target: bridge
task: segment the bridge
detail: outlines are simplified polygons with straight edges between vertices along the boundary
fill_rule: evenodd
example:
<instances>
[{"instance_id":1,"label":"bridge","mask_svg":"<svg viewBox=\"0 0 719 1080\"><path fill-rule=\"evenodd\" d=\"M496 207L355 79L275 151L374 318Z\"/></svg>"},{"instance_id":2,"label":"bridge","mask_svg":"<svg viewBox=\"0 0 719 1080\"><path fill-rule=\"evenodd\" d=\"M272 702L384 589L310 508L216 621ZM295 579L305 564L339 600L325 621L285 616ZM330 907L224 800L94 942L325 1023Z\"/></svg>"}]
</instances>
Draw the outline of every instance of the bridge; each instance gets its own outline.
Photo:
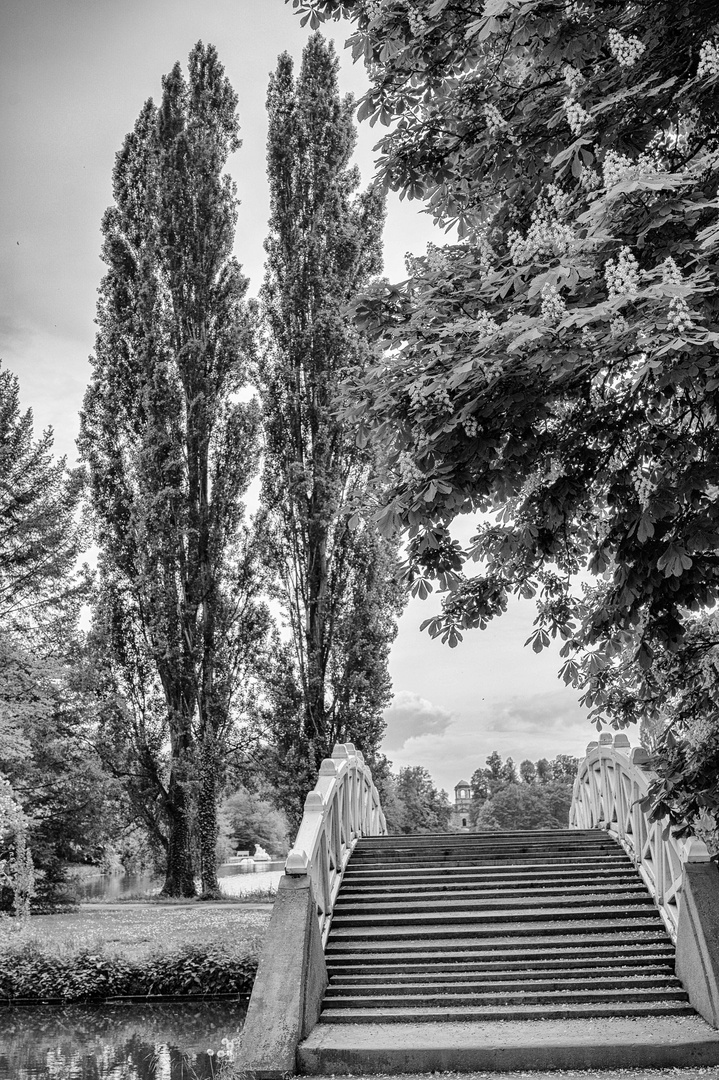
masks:
<instances>
[{"instance_id":1,"label":"bridge","mask_svg":"<svg viewBox=\"0 0 719 1080\"><path fill-rule=\"evenodd\" d=\"M332 758L324 760L281 880L239 1048L241 1075L266 1080L297 1074L327 1075L448 1071L685 1067L719 1065L719 871L701 840L673 838L666 820L651 822L639 805L652 780L644 749L631 747L625 734L605 735L589 745L576 777L567 830L389 836L371 771L351 744L336 746Z\"/></svg>"}]
</instances>

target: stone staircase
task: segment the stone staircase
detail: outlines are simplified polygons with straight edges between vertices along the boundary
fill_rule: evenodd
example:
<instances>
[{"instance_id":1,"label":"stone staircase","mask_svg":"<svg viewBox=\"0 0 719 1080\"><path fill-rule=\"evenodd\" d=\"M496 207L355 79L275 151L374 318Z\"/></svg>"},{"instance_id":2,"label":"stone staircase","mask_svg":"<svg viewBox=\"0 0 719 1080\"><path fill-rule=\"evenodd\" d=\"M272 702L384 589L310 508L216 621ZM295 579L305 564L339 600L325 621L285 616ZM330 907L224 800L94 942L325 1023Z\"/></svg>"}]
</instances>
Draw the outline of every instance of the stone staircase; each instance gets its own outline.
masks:
<instances>
[{"instance_id":1,"label":"stone staircase","mask_svg":"<svg viewBox=\"0 0 719 1080\"><path fill-rule=\"evenodd\" d=\"M695 1014L674 971L674 948L648 892L624 850L603 831L562 831L425 835L363 839L355 847L342 882L325 951L329 979L319 1023L297 1051L300 1072L320 1073L427 1071L433 1069L590 1068L607 1063L622 1066L643 1046L640 1065L719 1064L719 1036ZM616 1036L610 1048L597 1035L597 1024ZM545 1061L537 1048L544 1038L548 1056Z\"/></svg>"}]
</instances>

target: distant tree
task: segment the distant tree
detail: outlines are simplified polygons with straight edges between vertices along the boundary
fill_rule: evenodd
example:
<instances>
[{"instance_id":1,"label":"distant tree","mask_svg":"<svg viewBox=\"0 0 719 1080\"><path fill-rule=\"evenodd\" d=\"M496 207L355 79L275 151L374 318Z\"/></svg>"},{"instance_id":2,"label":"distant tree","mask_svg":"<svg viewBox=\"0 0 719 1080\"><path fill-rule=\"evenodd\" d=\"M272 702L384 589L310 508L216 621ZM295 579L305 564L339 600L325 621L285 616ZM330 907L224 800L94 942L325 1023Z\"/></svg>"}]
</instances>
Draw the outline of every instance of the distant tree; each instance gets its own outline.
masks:
<instances>
[{"instance_id":1,"label":"distant tree","mask_svg":"<svg viewBox=\"0 0 719 1080\"><path fill-rule=\"evenodd\" d=\"M75 569L85 541L78 522L82 485L80 474L68 472L64 458L52 461L53 436L49 428L38 440L34 439L32 411L20 412L18 379L7 369L0 368L0 631L5 635L19 635L27 643L29 635L37 642L37 633L44 633L43 649L51 648L54 640L64 638L68 625L74 625L79 605L86 596L87 579Z\"/></svg>"},{"instance_id":2,"label":"distant tree","mask_svg":"<svg viewBox=\"0 0 719 1080\"><path fill-rule=\"evenodd\" d=\"M451 809L446 793L437 790L428 771L424 767L416 766L400 769L396 785L396 796L402 805L403 821L400 830L404 834L448 831L451 814Z\"/></svg>"},{"instance_id":3,"label":"distant tree","mask_svg":"<svg viewBox=\"0 0 719 1080\"><path fill-rule=\"evenodd\" d=\"M536 763L537 778L540 783L548 783L553 777L553 772L551 764L546 758L541 758Z\"/></svg>"},{"instance_id":4,"label":"distant tree","mask_svg":"<svg viewBox=\"0 0 719 1080\"><path fill-rule=\"evenodd\" d=\"M579 767L580 759L570 755L560 754L553 759L551 763L553 781L573 785Z\"/></svg>"},{"instance_id":5,"label":"distant tree","mask_svg":"<svg viewBox=\"0 0 719 1080\"><path fill-rule=\"evenodd\" d=\"M478 813L475 829L482 830L543 829L559 829L568 827L571 791L564 783L553 783L545 785L510 783L487 800Z\"/></svg>"},{"instance_id":6,"label":"distant tree","mask_svg":"<svg viewBox=\"0 0 719 1080\"><path fill-rule=\"evenodd\" d=\"M198 43L190 54L187 81L178 63L164 80L160 107L148 101L117 157L113 176L114 204L103 217L103 258L108 268L100 290L93 371L82 414L80 448L89 467L93 521L100 553L98 567L101 629L124 705L116 719L127 719L128 736L144 766L138 785L147 785L148 816L162 823L166 847L165 896L194 895L193 830L198 829L203 893L217 894L216 857L218 780L231 719L232 692L242 677L247 633L237 625L247 617L232 595L243 575L242 501L258 457L258 408L240 398L252 345L250 313L243 300L248 284L232 254L237 211L234 183L222 172L229 155L238 148L237 100L213 47ZM253 602L248 618L259 634L263 620Z\"/></svg>"},{"instance_id":7,"label":"distant tree","mask_svg":"<svg viewBox=\"0 0 719 1080\"><path fill-rule=\"evenodd\" d=\"M511 756L506 759L502 768L502 781L507 784L512 783L516 783L518 780L518 775L515 763Z\"/></svg>"},{"instance_id":8,"label":"distant tree","mask_svg":"<svg viewBox=\"0 0 719 1080\"><path fill-rule=\"evenodd\" d=\"M271 855L282 856L287 853L289 846L288 823L284 814L276 808L270 800L245 788L240 789L226 796L221 805L221 812L228 824L228 832L232 839L235 849L250 851L259 844Z\"/></svg>"},{"instance_id":9,"label":"distant tree","mask_svg":"<svg viewBox=\"0 0 719 1080\"><path fill-rule=\"evenodd\" d=\"M392 695L387 662L401 600L396 578L396 545L381 538L360 512L368 506L373 454L358 443L355 427L340 419L339 410L346 400L343 381L365 369L369 347L346 317L346 307L381 266L381 237L385 201L374 189L355 196L360 175L349 164L356 140L351 99L340 100L337 81L338 63L331 45L315 34L306 46L297 80L290 55L282 54L269 86L268 171L271 207L265 282L261 294L266 339L257 372L264 413L265 436L262 502L268 555L277 574L277 592L291 634L291 650L285 649L273 683L271 727L277 750L276 786L283 791L287 810L295 821L322 758L331 754L335 742L351 741L373 762L384 727L382 712Z\"/></svg>"},{"instance_id":10,"label":"distant tree","mask_svg":"<svg viewBox=\"0 0 719 1080\"><path fill-rule=\"evenodd\" d=\"M531 784L535 782L538 774L537 767L531 760L525 759L520 763L519 770L520 777L524 783Z\"/></svg>"}]
</instances>

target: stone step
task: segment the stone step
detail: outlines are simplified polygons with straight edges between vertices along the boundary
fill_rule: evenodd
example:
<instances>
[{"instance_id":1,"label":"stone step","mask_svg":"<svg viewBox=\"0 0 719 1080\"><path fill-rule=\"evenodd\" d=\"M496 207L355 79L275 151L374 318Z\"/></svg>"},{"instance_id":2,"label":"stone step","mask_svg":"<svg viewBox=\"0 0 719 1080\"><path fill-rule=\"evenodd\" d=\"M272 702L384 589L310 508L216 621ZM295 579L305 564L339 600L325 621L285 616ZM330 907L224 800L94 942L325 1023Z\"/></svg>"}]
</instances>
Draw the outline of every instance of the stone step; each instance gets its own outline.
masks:
<instances>
[{"instance_id":1,"label":"stone step","mask_svg":"<svg viewBox=\"0 0 719 1080\"><path fill-rule=\"evenodd\" d=\"M618 964L613 967L607 963L590 967L577 964L567 967L567 961L560 961L553 966L542 968L511 968L484 966L468 964L452 964L448 967L414 966L395 968L380 967L358 973L348 966L341 969L333 968L329 973L330 986L335 988L345 986L403 986L417 982L420 975L427 976L420 986L465 982L509 983L519 980L524 984L546 982L591 980L593 984L609 980L633 980L637 978L675 978L674 969L670 963ZM391 975L392 983L384 982Z\"/></svg>"},{"instance_id":2,"label":"stone step","mask_svg":"<svg viewBox=\"0 0 719 1080\"><path fill-rule=\"evenodd\" d=\"M426 882L403 881L386 884L343 884L337 903L343 903L350 899L364 902L373 903L384 898L438 896L456 893L465 893L469 895L505 895L515 893L530 895L546 896L554 893L577 894L584 892L625 892L646 891L645 885L637 880L636 873L624 872L610 878L605 876L595 877L573 876L567 880L551 875L540 881L529 875L519 879L491 878L478 879L470 878L462 880L442 879Z\"/></svg>"},{"instance_id":3,"label":"stone step","mask_svg":"<svg viewBox=\"0 0 719 1080\"><path fill-rule=\"evenodd\" d=\"M462 910L468 912L524 910L536 909L538 902L545 898L541 893L515 895L494 891L489 895L481 891L474 890L455 895L431 894L427 896L414 896L410 893L394 896L380 895L370 899L345 896L340 898L334 907L334 919L370 913L375 917L392 913L443 913ZM598 890L565 892L561 890L550 890L546 896L546 905L541 909L570 907L574 909L609 905L623 908L648 907L653 910L654 906L648 892L635 886L619 892L612 890Z\"/></svg>"},{"instance_id":4,"label":"stone step","mask_svg":"<svg viewBox=\"0 0 719 1080\"><path fill-rule=\"evenodd\" d=\"M601 1002L615 1004L618 1008L627 1003L641 1002L680 1003L688 1001L688 994L675 980L672 985L657 987L638 986L606 988L568 987L559 993L554 989L546 991L536 988L515 990L504 984L495 986L486 991L453 987L441 987L433 992L430 986L425 991L420 985L415 993L406 988L398 988L398 992L384 993L375 988L369 993L363 993L359 990L350 990L340 995L328 989L323 1008L334 1009L376 1009L475 1007L482 1006L525 1006L530 1005L583 1004Z\"/></svg>"},{"instance_id":5,"label":"stone step","mask_svg":"<svg viewBox=\"0 0 719 1080\"><path fill-rule=\"evenodd\" d=\"M556 1076L558 1070L590 1069L592 1076L604 1069L624 1070L634 1068L640 1070L691 1066L695 1070L719 1064L719 1033L699 1018L688 1015L655 1017L636 1008L632 1018L590 1014L588 1018L530 1019L509 1024L483 1016L477 1022L463 1018L460 1023L415 1023L407 1022L351 1024L341 1023L319 1024L298 1049L299 1072L308 1075L418 1074L432 1072L501 1073L547 1070Z\"/></svg>"},{"instance_id":6,"label":"stone step","mask_svg":"<svg viewBox=\"0 0 719 1080\"><path fill-rule=\"evenodd\" d=\"M594 848L610 845L616 842L606 832L598 830L583 832L576 830L546 830L533 832L479 832L463 833L417 834L402 836L366 837L359 840L354 849L354 853L369 854L379 851L416 850L425 851L449 847L491 847L500 851L519 845L538 847L567 845Z\"/></svg>"},{"instance_id":7,"label":"stone step","mask_svg":"<svg viewBox=\"0 0 719 1080\"><path fill-rule=\"evenodd\" d=\"M392 934L412 936L418 931L422 934L444 932L452 936L463 930L469 930L481 935L486 932L496 933L500 925L520 924L506 932L511 933L535 933L535 925L556 927L565 923L579 927L580 923L590 928L591 923L607 920L622 924L631 923L639 929L652 929L659 920L650 901L641 905L597 905L582 907L580 913L575 905L562 906L555 904L539 907L518 907L513 910L508 906L506 910L493 902L486 906L481 904L467 905L465 910L441 909L436 905L429 918L424 910L417 911L399 910L392 912L377 911L370 914L349 914L337 913L333 918L330 931L331 937L345 936L350 933L375 935ZM546 931L537 929L538 934Z\"/></svg>"},{"instance_id":8,"label":"stone step","mask_svg":"<svg viewBox=\"0 0 719 1080\"><path fill-rule=\"evenodd\" d=\"M374 939L366 935L360 937L337 935L334 939L330 934L325 951L328 958L335 954L386 953L390 950L405 956L454 951L464 954L478 950L521 954L539 949L545 954L556 947L563 948L600 949L605 951L618 952L633 944L648 945L664 945L670 942L666 931L662 925L655 925L658 920L645 929L630 925L597 924L593 927L574 927L568 924L558 929L554 924L541 928L533 925L532 932L536 940L532 941L531 935L519 936L520 927L510 927L506 933L499 928L489 929L486 936L478 936L458 928L450 941L449 935L437 936L435 930L422 937L418 936L416 930L408 937L385 934Z\"/></svg>"},{"instance_id":9,"label":"stone step","mask_svg":"<svg viewBox=\"0 0 719 1080\"><path fill-rule=\"evenodd\" d=\"M565 970L569 964L574 971L596 971L620 969L639 970L644 965L674 972L674 949L668 943L662 952L658 945L643 951L630 952L626 950L612 954L597 950L527 950L521 956L517 953L499 958L497 952L447 952L427 955L419 953L414 956L406 954L353 954L326 957L329 976L353 976L359 979L374 974L391 973L394 978L411 978L416 972L432 975L437 972L472 973L486 973L498 978L503 972L511 976L520 971L526 975Z\"/></svg>"},{"instance_id":10,"label":"stone step","mask_svg":"<svg viewBox=\"0 0 719 1080\"><path fill-rule=\"evenodd\" d=\"M632 861L623 853L603 855L601 859L588 859L584 857L558 857L553 860L521 858L509 861L502 861L495 858L484 860L460 857L453 861L432 862L428 859L401 866L394 863L386 863L348 864L342 880L350 883L375 879L393 881L403 877L414 880L450 875L461 877L474 874L484 876L493 874L507 876L512 874L543 875L566 873L580 875L584 872L595 875L616 869L625 873L633 869Z\"/></svg>"},{"instance_id":11,"label":"stone step","mask_svg":"<svg viewBox=\"0 0 719 1080\"><path fill-rule=\"evenodd\" d=\"M395 858L378 858L356 859L352 856L352 872L363 869L380 870L399 870L453 867L515 866L519 865L528 866L542 865L548 867L557 866L588 865L586 848L574 851L562 850L554 852L526 849L499 854L495 851L477 852L440 852L411 855ZM631 865L628 856L603 849L591 863L595 868L604 861L614 864Z\"/></svg>"},{"instance_id":12,"label":"stone step","mask_svg":"<svg viewBox=\"0 0 719 1080\"><path fill-rule=\"evenodd\" d=\"M583 978L565 969L557 972L550 978L535 975L518 978L517 973L482 980L448 973L438 976L434 975L425 980L398 979L388 983L378 976L361 979L332 977L326 992L325 1002L364 995L367 1000L409 996L427 1000L434 995L458 995L495 994L503 999L506 994L533 994L538 992L555 994L564 990L575 991L651 990L664 988L668 991L683 991L676 977L668 973L642 974L621 972L601 977L594 972L586 973Z\"/></svg>"},{"instance_id":13,"label":"stone step","mask_svg":"<svg viewBox=\"0 0 719 1080\"><path fill-rule=\"evenodd\" d=\"M660 994L652 997L648 994L645 1000L624 1001L608 1000L574 1000L571 995L563 995L559 1002L556 995L551 995L551 1001L535 1003L481 1004L426 1004L414 1006L349 1007L323 1009L319 1024L345 1023L364 1024L413 1022L432 1023L444 1023L485 1019L511 1021L534 1019L607 1017L624 1016L696 1015L688 1002L680 1000L667 1000Z\"/></svg>"}]
</instances>

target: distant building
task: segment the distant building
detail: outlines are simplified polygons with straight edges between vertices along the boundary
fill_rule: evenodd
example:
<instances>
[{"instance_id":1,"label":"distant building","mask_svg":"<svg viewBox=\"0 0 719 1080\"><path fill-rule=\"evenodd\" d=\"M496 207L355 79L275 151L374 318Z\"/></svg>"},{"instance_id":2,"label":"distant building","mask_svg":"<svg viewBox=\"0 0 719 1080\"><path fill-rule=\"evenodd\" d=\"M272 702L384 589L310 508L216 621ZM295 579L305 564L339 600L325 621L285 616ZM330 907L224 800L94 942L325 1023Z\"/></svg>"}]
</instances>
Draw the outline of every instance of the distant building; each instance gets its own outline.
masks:
<instances>
[{"instance_id":1,"label":"distant building","mask_svg":"<svg viewBox=\"0 0 719 1080\"><path fill-rule=\"evenodd\" d=\"M454 788L455 797L450 820L450 827L455 831L465 832L470 831L470 822L471 790L470 784L462 779Z\"/></svg>"}]
</instances>

